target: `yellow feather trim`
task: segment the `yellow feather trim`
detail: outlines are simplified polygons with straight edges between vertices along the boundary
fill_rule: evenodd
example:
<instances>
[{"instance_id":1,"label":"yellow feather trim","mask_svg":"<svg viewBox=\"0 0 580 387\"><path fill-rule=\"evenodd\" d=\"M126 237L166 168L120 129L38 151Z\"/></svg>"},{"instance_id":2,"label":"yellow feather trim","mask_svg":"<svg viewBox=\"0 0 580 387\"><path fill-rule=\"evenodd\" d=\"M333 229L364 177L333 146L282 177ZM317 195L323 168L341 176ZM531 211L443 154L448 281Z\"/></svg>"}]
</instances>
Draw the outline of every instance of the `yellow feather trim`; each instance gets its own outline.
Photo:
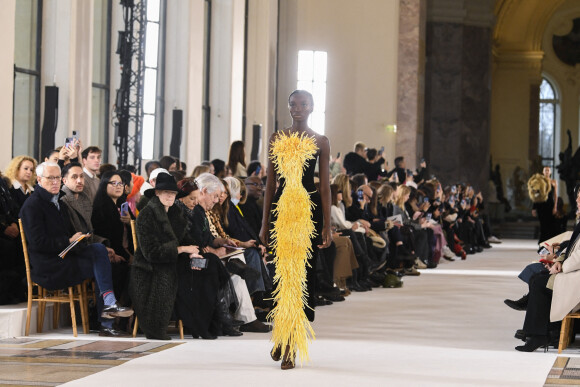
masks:
<instances>
[{"instance_id":1,"label":"yellow feather trim","mask_svg":"<svg viewBox=\"0 0 580 387\"><path fill-rule=\"evenodd\" d=\"M307 304L307 289L306 266L312 253L311 239L315 234L315 226L312 217L313 204L308 193L302 184L303 171L308 160L313 159L318 149L314 138L304 134L293 133L289 135L280 133L272 144L270 157L275 165L276 171L285 181L284 189L272 213L277 216L271 232L271 245L275 253L276 274L273 281L278 285L273 295L276 306L267 316L275 323L271 339L274 344L274 349L281 347L283 355L288 344L292 359L298 351L301 364L309 360L308 351L309 342L316 337L303 309Z\"/></svg>"}]
</instances>

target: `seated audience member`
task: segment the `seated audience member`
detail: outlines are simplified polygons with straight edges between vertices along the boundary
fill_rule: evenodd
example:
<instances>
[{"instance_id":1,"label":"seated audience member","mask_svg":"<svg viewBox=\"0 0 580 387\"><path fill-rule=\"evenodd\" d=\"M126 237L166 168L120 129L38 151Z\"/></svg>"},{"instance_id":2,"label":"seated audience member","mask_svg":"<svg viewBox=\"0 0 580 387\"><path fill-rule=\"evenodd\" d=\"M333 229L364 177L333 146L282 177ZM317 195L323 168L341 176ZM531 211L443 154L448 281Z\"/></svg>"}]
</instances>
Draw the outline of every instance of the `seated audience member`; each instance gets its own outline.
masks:
<instances>
[{"instance_id":1,"label":"seated audience member","mask_svg":"<svg viewBox=\"0 0 580 387\"><path fill-rule=\"evenodd\" d=\"M161 168L160 163L156 160L151 160L145 164L145 168L146 176L147 174L146 180L149 180L150 175L152 171L158 168Z\"/></svg>"},{"instance_id":2,"label":"seated audience member","mask_svg":"<svg viewBox=\"0 0 580 387\"><path fill-rule=\"evenodd\" d=\"M261 179L257 176L251 176L246 178L244 182L247 190L247 197L245 203L240 203L239 206L243 214L246 221L252 229L255 235L258 235L262 224L262 208L260 203L263 199L263 195L264 187Z\"/></svg>"},{"instance_id":3,"label":"seated audience member","mask_svg":"<svg viewBox=\"0 0 580 387\"><path fill-rule=\"evenodd\" d=\"M59 150L57 149L56 149L49 151L45 156L44 161L50 161L56 163L58 163L59 157Z\"/></svg>"},{"instance_id":4,"label":"seated audience member","mask_svg":"<svg viewBox=\"0 0 580 387\"><path fill-rule=\"evenodd\" d=\"M139 323L147 338L166 340L170 339L166 332L174 307L178 318L182 319L183 323L191 332L194 338L214 339L215 337L208 332L217 299L217 294L222 280L219 275L220 260L212 254L199 255L199 247L194 245L188 230L188 222L179 207L174 204L178 189L173 176L162 172L156 178L156 187L144 193L151 198L146 207L142 209L136 223L138 246L131 269L130 293ZM207 267L203 269L192 264L191 258L207 258Z\"/></svg>"},{"instance_id":5,"label":"seated audience member","mask_svg":"<svg viewBox=\"0 0 580 387\"><path fill-rule=\"evenodd\" d=\"M214 167L214 171L213 173L215 176L219 178L223 178L227 176L226 165L224 161L220 159L215 159L211 161L211 163Z\"/></svg>"},{"instance_id":6,"label":"seated audience member","mask_svg":"<svg viewBox=\"0 0 580 387\"><path fill-rule=\"evenodd\" d=\"M117 170L117 167L115 165L107 163L103 163L99 168L99 171L97 175L100 179L105 173L115 171Z\"/></svg>"},{"instance_id":7,"label":"seated audience member","mask_svg":"<svg viewBox=\"0 0 580 387\"><path fill-rule=\"evenodd\" d=\"M113 282L115 294L119 296L123 304L128 304L128 287L129 265L133 255L132 232L131 234L130 221L134 217L130 209L123 211L119 210L123 202L124 192L125 185L121 176L121 171L112 171L104 174L101 178L100 184L95 196L91 218L95 233L100 236L107 238L114 252L111 256Z\"/></svg>"},{"instance_id":8,"label":"seated audience member","mask_svg":"<svg viewBox=\"0 0 580 387\"><path fill-rule=\"evenodd\" d=\"M140 210L145 207L149 199L147 196L144 196L144 192L147 190L155 187L156 181L158 174L163 173L170 174L167 170L163 168L157 168L150 173L149 178L149 183L145 182L141 187L140 192L142 196L137 204L137 209Z\"/></svg>"},{"instance_id":9,"label":"seated audience member","mask_svg":"<svg viewBox=\"0 0 580 387\"><path fill-rule=\"evenodd\" d=\"M90 146L82 151L81 156L82 160L83 170L85 174L85 191L91 200L94 200L95 195L99 185L99 179L97 176L101 163L101 159L102 151L98 147L94 146Z\"/></svg>"},{"instance_id":10,"label":"seated audience member","mask_svg":"<svg viewBox=\"0 0 580 387\"><path fill-rule=\"evenodd\" d=\"M175 158L171 156L162 156L159 161L160 167L168 171L173 171L177 170L177 163Z\"/></svg>"},{"instance_id":11,"label":"seated audience member","mask_svg":"<svg viewBox=\"0 0 580 387\"><path fill-rule=\"evenodd\" d=\"M36 161L34 158L27 156L18 156L13 158L5 171L5 176L9 179L12 186L10 190L11 195L20 208L24 204L25 200L29 198L34 189L36 178L34 171L37 165Z\"/></svg>"},{"instance_id":12,"label":"seated audience member","mask_svg":"<svg viewBox=\"0 0 580 387\"><path fill-rule=\"evenodd\" d=\"M133 310L118 305L113 289L111 266L107 249L103 244L97 243L88 244L82 242L70 251L64 258L60 258L58 254L83 234L73 229L68 219L67 206L60 204L58 199L60 191L61 171L59 165L51 162L44 162L37 167L36 171L38 184L37 188L21 209L20 213L28 243L31 268L31 276L33 281L50 290L59 289L81 283L85 279L96 278L96 291L100 296L97 301L97 308L102 326L100 335L107 336L119 336L123 334L112 329L113 317L128 317L133 314Z\"/></svg>"},{"instance_id":13,"label":"seated audience member","mask_svg":"<svg viewBox=\"0 0 580 387\"><path fill-rule=\"evenodd\" d=\"M263 266L261 256L266 251L265 247L260 245L257 234L255 234L251 227L246 221L238 205L241 197L241 192L242 184L240 180L234 177L227 177L223 180L227 183L230 196L229 208L227 214L228 225L225 229L229 236L241 242L241 246L245 248L244 255L247 264L262 275L255 279L246 278L249 292L253 295L258 292L264 293L266 290L265 284L263 276L268 274Z\"/></svg>"},{"instance_id":14,"label":"seated audience member","mask_svg":"<svg viewBox=\"0 0 580 387\"><path fill-rule=\"evenodd\" d=\"M141 197L140 190L145 181L142 176L131 173L133 183L131 187L126 187L126 191L128 192L127 197L127 204L128 202L132 213L136 216L138 213L136 205L139 201Z\"/></svg>"},{"instance_id":15,"label":"seated audience member","mask_svg":"<svg viewBox=\"0 0 580 387\"><path fill-rule=\"evenodd\" d=\"M215 174L215 168L212 162L205 160L206 161L202 161L200 165L203 166L207 166L211 169L208 172L208 173L213 174Z\"/></svg>"},{"instance_id":16,"label":"seated audience member","mask_svg":"<svg viewBox=\"0 0 580 387\"><path fill-rule=\"evenodd\" d=\"M245 153L245 146L243 141L234 141L230 147L227 166L231 173L235 177L242 177L244 178L248 176L246 168Z\"/></svg>"},{"instance_id":17,"label":"seated audience member","mask_svg":"<svg viewBox=\"0 0 580 387\"><path fill-rule=\"evenodd\" d=\"M0 172L0 250L2 253L0 259L0 305L20 303L26 299L25 293L26 291L23 281L25 277L25 267L22 246L20 240L19 228L17 224L18 218L19 207L10 194L7 182Z\"/></svg>"},{"instance_id":18,"label":"seated audience member","mask_svg":"<svg viewBox=\"0 0 580 387\"><path fill-rule=\"evenodd\" d=\"M235 307L234 318L252 327L263 324L257 320L249 293L245 282L243 278L236 274L231 274L231 282L233 286L237 303L232 303ZM194 180L190 178L180 181L178 184L179 191L178 196L179 197L178 204L182 209L188 220L192 218L193 210L198 203L199 195L199 190ZM234 329L231 317L228 320L229 312L227 306L228 303L220 302L218 308L219 314L225 317L225 322L222 318L222 330L224 335L238 336L241 333ZM210 222L210 230L215 238L222 237L217 232L218 228L211 223L212 219L208 218ZM269 331L265 325L265 332Z\"/></svg>"},{"instance_id":19,"label":"seated audience member","mask_svg":"<svg viewBox=\"0 0 580 387\"><path fill-rule=\"evenodd\" d=\"M248 177L257 176L255 177L261 178L260 179L266 175L265 171L262 165L259 160L254 160L249 163L247 169L247 173Z\"/></svg>"},{"instance_id":20,"label":"seated audience member","mask_svg":"<svg viewBox=\"0 0 580 387\"><path fill-rule=\"evenodd\" d=\"M211 173L210 170L211 170L210 166L204 165L199 165L195 167L191 175L192 178L196 178L203 173Z\"/></svg>"},{"instance_id":21,"label":"seated audience member","mask_svg":"<svg viewBox=\"0 0 580 387\"><path fill-rule=\"evenodd\" d=\"M545 347L550 343L551 333L557 327L556 323L560 321L580 303L580 247L577 240L580 234L580 221L575 227L565 254L561 255L549 263L545 264L545 270L532 276L529 283L528 301L523 328L523 334L526 338L526 344L514 348L519 351L532 352L541 347ZM576 204L580 207L580 186L576 186Z\"/></svg>"},{"instance_id":22,"label":"seated audience member","mask_svg":"<svg viewBox=\"0 0 580 387\"><path fill-rule=\"evenodd\" d=\"M63 146L58 147L56 150L58 151L57 162L62 169L66 165L73 162L79 162L79 156L81 155L82 147L80 140L74 138L72 143L68 143Z\"/></svg>"},{"instance_id":23,"label":"seated audience member","mask_svg":"<svg viewBox=\"0 0 580 387\"><path fill-rule=\"evenodd\" d=\"M173 176L176 181L179 181L185 178L186 176L184 171L180 170L176 170L172 171L169 171L169 174Z\"/></svg>"}]
</instances>

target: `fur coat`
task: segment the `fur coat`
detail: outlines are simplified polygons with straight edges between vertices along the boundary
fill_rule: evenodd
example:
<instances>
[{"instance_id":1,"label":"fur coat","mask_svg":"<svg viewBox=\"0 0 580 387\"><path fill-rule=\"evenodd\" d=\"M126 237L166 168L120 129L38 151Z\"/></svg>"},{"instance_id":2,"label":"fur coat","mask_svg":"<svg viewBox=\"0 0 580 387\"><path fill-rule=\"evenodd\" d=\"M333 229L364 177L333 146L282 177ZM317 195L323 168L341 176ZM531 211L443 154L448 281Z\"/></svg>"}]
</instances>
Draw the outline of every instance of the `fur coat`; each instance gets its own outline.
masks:
<instances>
[{"instance_id":1,"label":"fur coat","mask_svg":"<svg viewBox=\"0 0 580 387\"><path fill-rule=\"evenodd\" d=\"M580 223L575 226L574 232L572 235L565 258L562 264L562 272L552 276L551 281L553 280L553 294L551 303L550 316L550 321L560 321L569 313L574 310L577 310L580 303L580 240Z\"/></svg>"},{"instance_id":2,"label":"fur coat","mask_svg":"<svg viewBox=\"0 0 580 387\"><path fill-rule=\"evenodd\" d=\"M187 221L178 206L174 205L166 213L165 208L155 195L140 213L136 223L136 229L138 245L131 268L130 293L135 313L138 317L141 329L150 337L162 337L166 335L166 329L171 317L176 296L178 283L177 267L178 255L177 250L178 246L194 244L187 232Z\"/></svg>"}]
</instances>

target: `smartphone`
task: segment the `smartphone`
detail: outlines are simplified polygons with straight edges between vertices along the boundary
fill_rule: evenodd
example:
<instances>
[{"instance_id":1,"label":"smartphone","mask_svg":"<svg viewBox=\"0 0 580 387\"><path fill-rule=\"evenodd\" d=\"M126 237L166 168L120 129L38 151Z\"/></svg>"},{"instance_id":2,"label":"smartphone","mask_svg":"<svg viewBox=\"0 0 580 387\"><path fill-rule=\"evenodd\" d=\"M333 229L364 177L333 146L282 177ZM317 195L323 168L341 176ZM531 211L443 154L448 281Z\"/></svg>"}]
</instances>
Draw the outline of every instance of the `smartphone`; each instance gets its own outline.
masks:
<instances>
[{"instance_id":1,"label":"smartphone","mask_svg":"<svg viewBox=\"0 0 580 387\"><path fill-rule=\"evenodd\" d=\"M72 147L74 144L74 137L67 137L65 140L65 147Z\"/></svg>"},{"instance_id":2,"label":"smartphone","mask_svg":"<svg viewBox=\"0 0 580 387\"><path fill-rule=\"evenodd\" d=\"M382 155L382 154L384 151L385 147L383 146L382 146L379 151L378 154L381 155Z\"/></svg>"},{"instance_id":3,"label":"smartphone","mask_svg":"<svg viewBox=\"0 0 580 387\"><path fill-rule=\"evenodd\" d=\"M424 203L428 203L429 202L429 198L427 197L424 198Z\"/></svg>"},{"instance_id":4,"label":"smartphone","mask_svg":"<svg viewBox=\"0 0 580 387\"><path fill-rule=\"evenodd\" d=\"M340 158L341 154L341 152L338 152L336 157L337 159Z\"/></svg>"},{"instance_id":5,"label":"smartphone","mask_svg":"<svg viewBox=\"0 0 580 387\"><path fill-rule=\"evenodd\" d=\"M364 199L364 194L362 190L358 190L357 192L358 198L359 201L363 201Z\"/></svg>"},{"instance_id":6,"label":"smartphone","mask_svg":"<svg viewBox=\"0 0 580 387\"><path fill-rule=\"evenodd\" d=\"M429 220L433 219L432 218L432 214L431 213L427 213L426 215L426 219Z\"/></svg>"},{"instance_id":7,"label":"smartphone","mask_svg":"<svg viewBox=\"0 0 580 387\"><path fill-rule=\"evenodd\" d=\"M541 247L543 248L537 253L541 256L545 256L549 255L549 251L545 247Z\"/></svg>"},{"instance_id":8,"label":"smartphone","mask_svg":"<svg viewBox=\"0 0 580 387\"><path fill-rule=\"evenodd\" d=\"M207 268L207 259L203 258L191 258L190 260L190 264L192 269L195 268L203 269Z\"/></svg>"},{"instance_id":9,"label":"smartphone","mask_svg":"<svg viewBox=\"0 0 580 387\"><path fill-rule=\"evenodd\" d=\"M256 176L260 174L261 168L261 166L258 166L255 171L255 174Z\"/></svg>"},{"instance_id":10,"label":"smartphone","mask_svg":"<svg viewBox=\"0 0 580 387\"><path fill-rule=\"evenodd\" d=\"M457 188L455 185L451 187L451 192L455 194L457 190Z\"/></svg>"},{"instance_id":11,"label":"smartphone","mask_svg":"<svg viewBox=\"0 0 580 387\"><path fill-rule=\"evenodd\" d=\"M120 209L121 207L121 215L124 216L129 215L129 203L125 202L123 204L122 202Z\"/></svg>"}]
</instances>

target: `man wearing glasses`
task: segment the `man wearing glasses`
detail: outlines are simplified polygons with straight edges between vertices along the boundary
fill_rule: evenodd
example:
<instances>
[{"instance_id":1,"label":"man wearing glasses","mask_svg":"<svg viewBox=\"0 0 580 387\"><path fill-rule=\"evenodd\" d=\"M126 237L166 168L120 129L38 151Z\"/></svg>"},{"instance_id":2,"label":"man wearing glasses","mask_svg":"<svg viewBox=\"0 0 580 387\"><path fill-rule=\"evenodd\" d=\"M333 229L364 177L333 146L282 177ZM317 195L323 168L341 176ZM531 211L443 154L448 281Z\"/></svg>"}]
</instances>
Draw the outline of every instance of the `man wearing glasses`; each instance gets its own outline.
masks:
<instances>
[{"instance_id":1,"label":"man wearing glasses","mask_svg":"<svg viewBox=\"0 0 580 387\"><path fill-rule=\"evenodd\" d=\"M20 214L28 244L30 259L32 280L47 289L51 290L60 289L77 284L88 278L95 278L97 287L96 291L99 295L97 305L102 327L99 335L106 336L119 336L120 332L113 330L112 325L113 317L127 317L133 314L132 309L119 306L113 292L113 286L108 252L106 247L99 243L88 244L83 240L69 252L63 259L58 255L72 242L81 236L83 232L76 232L69 221L67 206L59 201L61 182L61 170L57 163L45 162L39 165L36 170L38 185L34 192L21 208Z\"/></svg>"}]
</instances>

